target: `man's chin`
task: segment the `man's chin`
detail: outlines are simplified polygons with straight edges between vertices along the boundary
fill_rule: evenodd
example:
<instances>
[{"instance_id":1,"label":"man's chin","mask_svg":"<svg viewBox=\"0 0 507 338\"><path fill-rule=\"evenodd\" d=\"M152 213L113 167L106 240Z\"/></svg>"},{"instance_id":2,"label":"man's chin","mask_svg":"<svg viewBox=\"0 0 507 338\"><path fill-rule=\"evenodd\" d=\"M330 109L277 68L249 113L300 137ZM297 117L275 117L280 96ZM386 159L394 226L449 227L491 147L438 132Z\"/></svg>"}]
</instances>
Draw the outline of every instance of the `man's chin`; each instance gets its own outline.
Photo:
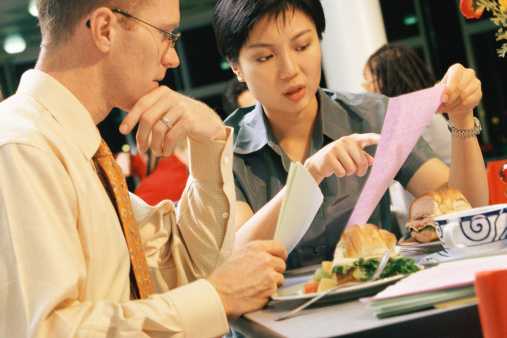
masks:
<instances>
[{"instance_id":1,"label":"man's chin","mask_svg":"<svg viewBox=\"0 0 507 338\"><path fill-rule=\"evenodd\" d=\"M158 81L154 81L151 83L150 90L151 91L157 89L160 85Z\"/></svg>"}]
</instances>

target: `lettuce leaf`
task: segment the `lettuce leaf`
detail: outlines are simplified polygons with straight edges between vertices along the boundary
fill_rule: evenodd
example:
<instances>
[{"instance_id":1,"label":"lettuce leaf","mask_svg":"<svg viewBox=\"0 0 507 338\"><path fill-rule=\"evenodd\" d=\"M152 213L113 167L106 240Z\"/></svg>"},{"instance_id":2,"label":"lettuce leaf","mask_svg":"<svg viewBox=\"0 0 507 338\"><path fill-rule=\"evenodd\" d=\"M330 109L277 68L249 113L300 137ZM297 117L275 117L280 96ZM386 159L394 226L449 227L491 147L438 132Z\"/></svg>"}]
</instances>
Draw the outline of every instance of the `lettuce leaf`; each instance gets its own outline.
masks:
<instances>
[{"instance_id":1,"label":"lettuce leaf","mask_svg":"<svg viewBox=\"0 0 507 338\"><path fill-rule=\"evenodd\" d=\"M347 274L352 269L359 267L354 273L354 277L360 281L365 281L372 275L379 265L379 261L375 259L364 260L362 257L351 265L345 266L338 265L333 268L333 273L340 273ZM390 258L385 268L378 279L386 278L400 274L409 274L420 270L420 267L416 265L416 261L408 257L401 257L397 258Z\"/></svg>"},{"instance_id":2,"label":"lettuce leaf","mask_svg":"<svg viewBox=\"0 0 507 338\"><path fill-rule=\"evenodd\" d=\"M427 225L422 228L418 230L413 229L415 228L410 228L408 229L410 233L415 232L413 231L417 232L420 232L426 230L434 230L436 231L434 226L430 225Z\"/></svg>"}]
</instances>

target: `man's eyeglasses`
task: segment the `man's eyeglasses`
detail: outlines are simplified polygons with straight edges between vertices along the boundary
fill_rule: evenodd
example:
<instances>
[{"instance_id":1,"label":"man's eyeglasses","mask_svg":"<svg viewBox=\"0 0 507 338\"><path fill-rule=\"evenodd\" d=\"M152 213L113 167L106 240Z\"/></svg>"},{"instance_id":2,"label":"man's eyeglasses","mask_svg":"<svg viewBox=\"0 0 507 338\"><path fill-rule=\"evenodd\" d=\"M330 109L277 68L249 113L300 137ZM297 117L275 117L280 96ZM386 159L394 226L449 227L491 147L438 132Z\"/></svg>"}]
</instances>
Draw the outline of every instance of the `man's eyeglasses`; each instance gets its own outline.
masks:
<instances>
[{"instance_id":1,"label":"man's eyeglasses","mask_svg":"<svg viewBox=\"0 0 507 338\"><path fill-rule=\"evenodd\" d=\"M181 33L173 34L175 33L168 32L153 25L133 16L119 9L112 9L111 11L115 13L117 13L136 20L156 29L160 31L163 35L164 39L168 42L170 47L174 48L176 43L181 36Z\"/></svg>"}]
</instances>

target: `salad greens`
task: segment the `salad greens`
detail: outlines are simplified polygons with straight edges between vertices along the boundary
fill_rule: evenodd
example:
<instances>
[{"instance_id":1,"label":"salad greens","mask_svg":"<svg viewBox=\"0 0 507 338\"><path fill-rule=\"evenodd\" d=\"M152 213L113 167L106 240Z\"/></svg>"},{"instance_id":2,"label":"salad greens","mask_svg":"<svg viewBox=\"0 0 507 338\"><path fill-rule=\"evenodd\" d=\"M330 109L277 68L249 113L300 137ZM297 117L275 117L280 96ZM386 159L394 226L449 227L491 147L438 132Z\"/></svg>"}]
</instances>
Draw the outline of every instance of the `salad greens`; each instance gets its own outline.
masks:
<instances>
[{"instance_id":1,"label":"salad greens","mask_svg":"<svg viewBox=\"0 0 507 338\"><path fill-rule=\"evenodd\" d=\"M360 258L351 265L346 266L342 265L335 266L332 271L334 273L340 273L347 274L352 269L358 268L353 273L355 278L360 281L366 281L374 272L379 264L379 260L375 259L364 260L363 258ZM416 265L416 261L408 257L391 258L391 257L388 262L379 279L385 278L400 274L409 274L420 270L421 268Z\"/></svg>"}]
</instances>

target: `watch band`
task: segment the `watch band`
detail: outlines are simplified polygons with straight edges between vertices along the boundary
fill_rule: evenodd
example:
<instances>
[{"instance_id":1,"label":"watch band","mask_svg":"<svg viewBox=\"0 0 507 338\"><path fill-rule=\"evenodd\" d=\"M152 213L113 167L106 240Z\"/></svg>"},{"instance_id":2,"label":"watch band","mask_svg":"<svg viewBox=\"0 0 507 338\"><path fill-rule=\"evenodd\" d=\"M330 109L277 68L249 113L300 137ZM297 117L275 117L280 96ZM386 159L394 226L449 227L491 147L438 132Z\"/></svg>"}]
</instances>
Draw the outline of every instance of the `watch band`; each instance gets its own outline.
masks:
<instances>
[{"instance_id":1,"label":"watch band","mask_svg":"<svg viewBox=\"0 0 507 338\"><path fill-rule=\"evenodd\" d=\"M452 126L449 120L448 119L447 124L448 128L452 135L459 137L466 138L475 136L479 135L482 129L480 121L475 117L474 118L475 128L467 130L459 130Z\"/></svg>"}]
</instances>

